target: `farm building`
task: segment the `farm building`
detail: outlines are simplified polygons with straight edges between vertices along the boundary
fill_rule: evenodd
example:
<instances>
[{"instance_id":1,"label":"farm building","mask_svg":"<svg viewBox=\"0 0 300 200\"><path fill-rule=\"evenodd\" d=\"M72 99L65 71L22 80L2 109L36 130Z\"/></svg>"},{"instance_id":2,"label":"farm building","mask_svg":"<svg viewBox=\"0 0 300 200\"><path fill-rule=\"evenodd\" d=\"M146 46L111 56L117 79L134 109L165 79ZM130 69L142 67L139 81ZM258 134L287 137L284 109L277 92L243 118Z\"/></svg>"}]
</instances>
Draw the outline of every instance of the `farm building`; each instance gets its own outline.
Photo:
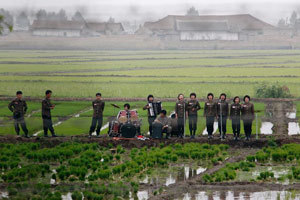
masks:
<instances>
[{"instance_id":1,"label":"farm building","mask_svg":"<svg viewBox=\"0 0 300 200\"><path fill-rule=\"evenodd\" d=\"M146 34L155 35L165 39L178 39L183 41L194 40L246 40L253 36L260 35L264 34L264 31L276 29L273 26L254 17L248 14L242 14L240 15L214 15L192 16L186 16L170 15L163 18L155 22L146 22L137 32L137 34Z\"/></svg>"},{"instance_id":2,"label":"farm building","mask_svg":"<svg viewBox=\"0 0 300 200\"><path fill-rule=\"evenodd\" d=\"M98 22L91 22L69 21L64 21L44 20L35 20L32 25L31 27L32 33L34 36L53 36L70 37L93 36L107 35L116 34L120 34L124 31L123 27L121 23Z\"/></svg>"},{"instance_id":3,"label":"farm building","mask_svg":"<svg viewBox=\"0 0 300 200\"><path fill-rule=\"evenodd\" d=\"M31 27L33 36L52 36L71 37L80 37L85 27L85 23L74 21L63 21L43 20L35 20L32 25Z\"/></svg>"}]
</instances>

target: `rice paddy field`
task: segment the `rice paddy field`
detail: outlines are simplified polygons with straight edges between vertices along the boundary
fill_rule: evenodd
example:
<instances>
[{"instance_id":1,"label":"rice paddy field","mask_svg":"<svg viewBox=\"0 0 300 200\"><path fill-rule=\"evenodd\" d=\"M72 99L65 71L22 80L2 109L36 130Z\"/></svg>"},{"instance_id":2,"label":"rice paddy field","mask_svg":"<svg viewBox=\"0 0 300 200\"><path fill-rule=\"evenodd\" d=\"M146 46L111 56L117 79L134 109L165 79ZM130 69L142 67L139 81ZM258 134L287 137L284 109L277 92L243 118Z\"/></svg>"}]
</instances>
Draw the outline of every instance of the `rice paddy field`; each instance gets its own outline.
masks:
<instances>
[{"instance_id":1,"label":"rice paddy field","mask_svg":"<svg viewBox=\"0 0 300 200\"><path fill-rule=\"evenodd\" d=\"M198 126L196 139L189 139L188 121L186 122L184 139L173 137L169 139L133 138L111 138L107 136L109 119L120 111L111 104L116 104L122 109L126 101L137 111L142 124L141 133L148 137L147 111L142 109L146 102L147 95L152 94L159 99L163 100L162 104L168 115L174 111L175 103L165 98L176 98L179 92L188 96L192 92L196 92L199 99L206 98L207 93L213 92L217 98L223 91L229 97L249 95L255 98L255 89L262 84L277 84L288 86L293 97L300 98L300 50L215 50L179 51L175 50L157 51L78 51L10 50L0 52L0 199L33 200L151 200L193 200L220 199L225 200L238 199L261 200L286 199L300 199L300 130L299 126L300 112L300 101L288 99L280 101L261 99L253 99L256 118L253 123L251 141L244 141L243 123L241 126L241 140L234 141L232 135L231 121L227 119L227 129L228 137L224 140L218 139L219 135L215 121L215 137L209 141L205 135L205 120L203 116L204 101L200 101L201 109L198 113ZM31 138L17 137L14 130L12 115L7 106L17 90L22 90L28 105L28 109L25 119ZM52 90L55 107L51 112L55 131L59 137L51 138L43 138L41 111L41 100L46 89ZM87 138L93 114L91 100L100 91L105 99L104 121L100 137Z\"/></svg>"},{"instance_id":2,"label":"rice paddy field","mask_svg":"<svg viewBox=\"0 0 300 200\"><path fill-rule=\"evenodd\" d=\"M173 50L163 51L39 51L8 51L0 51L0 95L13 96L16 90L22 90L26 96L41 97L46 89L51 89L56 97L93 97L97 91L101 91L104 97L145 97L150 93L158 97L176 97L178 93L183 93L188 96L190 92L196 92L199 97L206 97L207 92L212 92L218 95L223 92L227 93L229 97L248 94L252 96L255 94L255 88L262 83L277 83L288 86L294 97L300 97L299 85L300 81L300 50L237 50L177 51Z\"/></svg>"}]
</instances>

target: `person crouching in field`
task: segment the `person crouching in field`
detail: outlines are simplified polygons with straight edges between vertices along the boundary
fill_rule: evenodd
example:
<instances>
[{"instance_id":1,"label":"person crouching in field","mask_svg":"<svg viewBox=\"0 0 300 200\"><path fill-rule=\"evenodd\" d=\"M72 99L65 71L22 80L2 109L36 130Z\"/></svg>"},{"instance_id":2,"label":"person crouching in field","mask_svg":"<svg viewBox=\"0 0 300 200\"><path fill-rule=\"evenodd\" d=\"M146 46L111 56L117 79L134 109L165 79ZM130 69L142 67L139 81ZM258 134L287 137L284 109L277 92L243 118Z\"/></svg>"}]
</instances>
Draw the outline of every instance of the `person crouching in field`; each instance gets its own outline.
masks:
<instances>
[{"instance_id":1,"label":"person crouching in field","mask_svg":"<svg viewBox=\"0 0 300 200\"><path fill-rule=\"evenodd\" d=\"M212 134L214 129L214 121L217 114L217 104L213 101L214 95L211 93L210 92L207 96L207 100L204 107L204 117L206 117L206 126L208 134L208 139L210 139L212 138Z\"/></svg>"},{"instance_id":2,"label":"person crouching in field","mask_svg":"<svg viewBox=\"0 0 300 200\"><path fill-rule=\"evenodd\" d=\"M244 130L246 138L244 139L248 140L250 139L252 130L252 123L254 119L254 106L251 102L250 104L250 96L246 95L243 100L244 100L244 104L243 102L241 110L243 123L244 125Z\"/></svg>"},{"instance_id":3,"label":"person crouching in field","mask_svg":"<svg viewBox=\"0 0 300 200\"><path fill-rule=\"evenodd\" d=\"M191 138L195 138L195 134L197 129L197 120L198 118L197 113L201 108L199 103L196 98L196 94L195 93L191 93L190 96L190 100L188 101L187 110L189 122L189 127Z\"/></svg>"},{"instance_id":4,"label":"person crouching in field","mask_svg":"<svg viewBox=\"0 0 300 200\"><path fill-rule=\"evenodd\" d=\"M218 127L220 135L220 139L225 139L226 137L226 127L227 119L229 112L229 107L227 102L226 101L226 94L224 93L222 93L219 98L219 100L217 104L217 111Z\"/></svg>"},{"instance_id":5,"label":"person crouching in field","mask_svg":"<svg viewBox=\"0 0 300 200\"><path fill-rule=\"evenodd\" d=\"M14 125L16 133L17 133L18 137L20 133L20 129L19 125L20 125L26 137L28 138L28 129L27 129L25 121L24 116L26 112L28 107L27 106L26 101L22 99L22 93L21 91L17 91L16 94L16 98L9 103L8 107L11 112L13 112Z\"/></svg>"},{"instance_id":6,"label":"person crouching in field","mask_svg":"<svg viewBox=\"0 0 300 200\"><path fill-rule=\"evenodd\" d=\"M167 115L167 114L166 110L161 110L160 114L158 116L154 121L153 125L154 127L157 126L161 126L162 132L160 133L166 133L166 139L169 139L170 138L171 130L172 132L171 122L170 118Z\"/></svg>"},{"instance_id":7,"label":"person crouching in field","mask_svg":"<svg viewBox=\"0 0 300 200\"><path fill-rule=\"evenodd\" d=\"M54 109L55 105L51 103L50 99L52 94L52 92L51 90L47 90L45 93L45 98L42 102L42 117L43 121L44 137L48 137L48 130L50 130L52 137L56 137L53 126L52 122L51 113L51 109Z\"/></svg>"},{"instance_id":8,"label":"person crouching in field","mask_svg":"<svg viewBox=\"0 0 300 200\"><path fill-rule=\"evenodd\" d=\"M96 134L98 138L102 127L103 121L103 113L105 105L105 103L106 102L102 101L102 97L101 93L96 93L96 99L92 102L93 112L93 116L92 121L89 132L89 138L91 138L92 134L96 129L96 133ZM96 124L97 126L97 130L96 128Z\"/></svg>"},{"instance_id":9,"label":"person crouching in field","mask_svg":"<svg viewBox=\"0 0 300 200\"><path fill-rule=\"evenodd\" d=\"M233 102L230 107L230 118L232 121L232 127L234 138L236 141L239 140L240 130L241 111L240 99L237 95L235 98L234 96Z\"/></svg>"},{"instance_id":10,"label":"person crouching in field","mask_svg":"<svg viewBox=\"0 0 300 200\"><path fill-rule=\"evenodd\" d=\"M187 105L184 99L184 95L183 94L179 94L177 98L178 99L175 105L175 112L178 124L178 136L181 138L183 138L184 134L184 130L185 122L186 111Z\"/></svg>"}]
</instances>

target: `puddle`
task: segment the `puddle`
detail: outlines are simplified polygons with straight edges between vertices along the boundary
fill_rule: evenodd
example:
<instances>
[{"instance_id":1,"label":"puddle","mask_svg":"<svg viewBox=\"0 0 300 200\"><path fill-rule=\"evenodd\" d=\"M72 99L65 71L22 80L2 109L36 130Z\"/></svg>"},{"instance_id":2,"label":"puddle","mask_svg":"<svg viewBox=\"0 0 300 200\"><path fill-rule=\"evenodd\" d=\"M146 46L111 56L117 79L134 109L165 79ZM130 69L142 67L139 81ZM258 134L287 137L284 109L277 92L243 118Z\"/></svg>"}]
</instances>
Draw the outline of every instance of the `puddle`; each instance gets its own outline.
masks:
<instances>
[{"instance_id":1,"label":"puddle","mask_svg":"<svg viewBox=\"0 0 300 200\"><path fill-rule=\"evenodd\" d=\"M272 134L273 133L272 129L273 127L273 123L269 122L262 122L262 125L260 129L260 133L263 134Z\"/></svg>"},{"instance_id":2,"label":"puddle","mask_svg":"<svg viewBox=\"0 0 300 200\"><path fill-rule=\"evenodd\" d=\"M68 193L65 195L63 195L61 196L62 200L72 200L72 193L68 192L70 193Z\"/></svg>"},{"instance_id":3,"label":"puddle","mask_svg":"<svg viewBox=\"0 0 300 200\"><path fill-rule=\"evenodd\" d=\"M214 122L214 127L213 134L216 133L216 132L218 128L218 122ZM208 133L207 134L207 129L205 128L202 134L203 135L207 135Z\"/></svg>"},{"instance_id":4,"label":"puddle","mask_svg":"<svg viewBox=\"0 0 300 200\"><path fill-rule=\"evenodd\" d=\"M176 180L172 175L171 173L168 178L167 177L165 185L168 186L172 184L176 183Z\"/></svg>"},{"instance_id":5,"label":"puddle","mask_svg":"<svg viewBox=\"0 0 300 200\"><path fill-rule=\"evenodd\" d=\"M300 134L300 130L299 123L295 122L289 122L288 125L288 135L295 135Z\"/></svg>"},{"instance_id":6,"label":"puddle","mask_svg":"<svg viewBox=\"0 0 300 200\"><path fill-rule=\"evenodd\" d=\"M288 112L286 113L286 117L290 119L296 119L296 111L292 111L294 112Z\"/></svg>"},{"instance_id":7,"label":"puddle","mask_svg":"<svg viewBox=\"0 0 300 200\"><path fill-rule=\"evenodd\" d=\"M233 200L231 199L238 200L245 200L243 199L252 200L264 200L285 199L299 199L300 195L298 194L293 193L289 191L271 191L253 192L249 192L229 191L199 191L198 193L194 194L187 193L183 195L182 200L211 200L209 199L218 200ZM179 200L178 197L177 200Z\"/></svg>"},{"instance_id":8,"label":"puddle","mask_svg":"<svg viewBox=\"0 0 300 200\"><path fill-rule=\"evenodd\" d=\"M2 198L7 199L9 198L8 192L4 191L0 191L0 199L4 199Z\"/></svg>"},{"instance_id":9,"label":"puddle","mask_svg":"<svg viewBox=\"0 0 300 200\"><path fill-rule=\"evenodd\" d=\"M280 169L280 170L272 168L273 167L268 167L265 171L268 170L266 171L273 172L274 174L274 178L278 178L284 175L286 175L290 172L288 170L284 169ZM264 170L256 170L258 171L253 171L252 174L253 177L255 178L259 176L260 174L260 172L264 171Z\"/></svg>"},{"instance_id":10,"label":"puddle","mask_svg":"<svg viewBox=\"0 0 300 200\"><path fill-rule=\"evenodd\" d=\"M145 191L139 191L137 192L137 196L138 200L148 200L149 198L148 191L144 190Z\"/></svg>"}]
</instances>

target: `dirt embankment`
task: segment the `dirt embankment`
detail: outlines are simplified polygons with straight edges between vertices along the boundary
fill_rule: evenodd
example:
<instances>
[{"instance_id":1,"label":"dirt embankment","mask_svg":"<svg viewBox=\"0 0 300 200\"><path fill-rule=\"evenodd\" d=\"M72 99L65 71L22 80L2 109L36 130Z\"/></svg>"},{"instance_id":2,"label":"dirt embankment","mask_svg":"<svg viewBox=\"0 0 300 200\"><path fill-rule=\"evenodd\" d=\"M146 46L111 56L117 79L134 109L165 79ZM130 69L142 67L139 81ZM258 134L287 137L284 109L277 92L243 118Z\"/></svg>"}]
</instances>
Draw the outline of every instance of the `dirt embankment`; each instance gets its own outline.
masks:
<instances>
[{"instance_id":1,"label":"dirt embankment","mask_svg":"<svg viewBox=\"0 0 300 200\"><path fill-rule=\"evenodd\" d=\"M27 138L22 137L18 137L14 135L9 135L7 136L0 136L0 143L11 143L18 144L16 143L34 142L38 142L42 145L48 147L53 147L60 144L64 142L74 142L89 143L93 142L105 147L121 145L125 148L140 148L145 146L152 147L157 147L161 145L161 144L168 145L177 143L182 144L193 142L199 143L218 144L227 144L233 148L262 148L268 146L270 139L266 136L260 135L258 140L254 139L254 138L249 141L239 140L241 141L234 141L233 137L229 134L226 140L222 141L217 137L209 141L206 136L201 136L194 139L186 138L182 139L178 138L164 139L152 139L140 140L133 138L129 139L121 138L112 138L105 136L98 138L94 138L88 139L87 135L58 137L54 138L35 137ZM277 143L277 145L281 145L291 143L300 143L300 136L276 136L273 141Z\"/></svg>"}]
</instances>

